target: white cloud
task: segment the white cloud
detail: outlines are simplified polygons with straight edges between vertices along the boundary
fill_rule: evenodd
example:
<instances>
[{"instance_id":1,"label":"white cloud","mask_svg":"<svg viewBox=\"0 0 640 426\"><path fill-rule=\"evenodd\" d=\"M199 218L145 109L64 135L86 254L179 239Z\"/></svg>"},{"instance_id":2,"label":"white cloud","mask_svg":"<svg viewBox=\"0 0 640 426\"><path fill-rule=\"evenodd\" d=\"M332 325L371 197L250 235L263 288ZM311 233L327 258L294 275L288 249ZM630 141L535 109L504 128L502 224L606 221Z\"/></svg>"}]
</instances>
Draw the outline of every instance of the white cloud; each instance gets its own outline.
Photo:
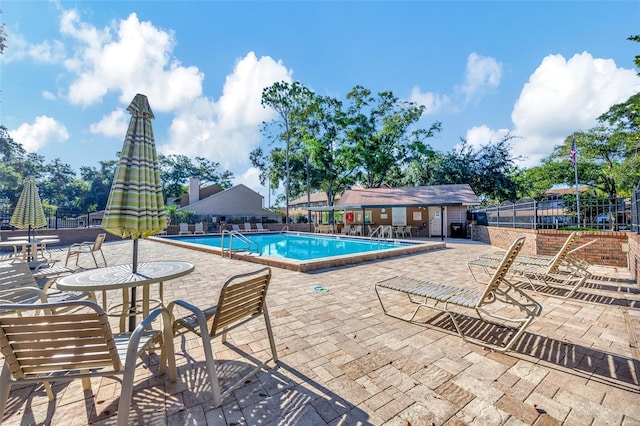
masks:
<instances>
[{"instance_id":1,"label":"white cloud","mask_svg":"<svg viewBox=\"0 0 640 426\"><path fill-rule=\"evenodd\" d=\"M450 98L446 95L441 95L434 93L429 92L421 93L419 86L414 86L411 92L410 101L417 103L419 105L424 105L426 108L424 115L431 115L439 113L442 109L451 103Z\"/></svg>"},{"instance_id":2,"label":"white cloud","mask_svg":"<svg viewBox=\"0 0 640 426\"><path fill-rule=\"evenodd\" d=\"M554 146L563 142L564 138L575 131L587 130L595 125L597 117L608 110L612 105L623 102L638 91L640 79L633 70L618 68L613 60L594 58L587 51L572 57L567 61L562 55L550 55L544 58L523 88L512 112L513 134L522 138L513 141L514 154L527 157L522 166L532 166L551 153Z\"/></svg>"},{"instance_id":3,"label":"white cloud","mask_svg":"<svg viewBox=\"0 0 640 426\"><path fill-rule=\"evenodd\" d=\"M104 135L108 137L121 137L126 133L130 119L130 115L126 115L123 109L118 109L113 111L109 114L102 117L102 119L97 123L90 124L90 130L92 133Z\"/></svg>"},{"instance_id":4,"label":"white cloud","mask_svg":"<svg viewBox=\"0 0 640 426\"><path fill-rule=\"evenodd\" d=\"M410 100L426 107L425 115L433 115L441 112L446 108L456 112L462 111L471 100L485 93L488 88L497 87L500 83L502 75L502 64L493 58L480 56L476 53L471 53L468 57L465 72L464 82L454 88L453 94L449 95L440 94L429 92L421 92L419 86L414 86L411 92Z\"/></svg>"},{"instance_id":5,"label":"white cloud","mask_svg":"<svg viewBox=\"0 0 640 426\"><path fill-rule=\"evenodd\" d=\"M44 41L40 43L28 43L16 28L6 27L7 44L11 47L6 49L4 54L0 56L3 62L7 63L29 59L41 63L58 63L62 62L65 56L65 51L63 43L58 40L48 41Z\"/></svg>"},{"instance_id":6,"label":"white cloud","mask_svg":"<svg viewBox=\"0 0 640 426\"><path fill-rule=\"evenodd\" d=\"M468 130L466 134L466 139L469 145L470 145L477 149L483 146L501 141L509 132L509 129L503 129L495 130L491 129L487 126L476 126Z\"/></svg>"},{"instance_id":7,"label":"white cloud","mask_svg":"<svg viewBox=\"0 0 640 426\"><path fill-rule=\"evenodd\" d=\"M61 32L80 43L73 57L65 61L66 69L75 76L69 88L68 97L71 104L90 105L100 102L103 96L110 92L119 93L120 101L125 105L138 93L143 93L153 100L153 109L159 111L171 111L191 102L202 94L202 83L204 76L195 66L185 67L171 55L175 46L174 34L154 27L150 22L141 22L134 12L125 19L112 23L112 28L97 29L90 24L81 21L76 10L64 11L61 20Z\"/></svg>"},{"instance_id":8,"label":"white cloud","mask_svg":"<svg viewBox=\"0 0 640 426\"><path fill-rule=\"evenodd\" d=\"M254 167L250 167L240 176L235 178L233 182L235 185L239 184L243 184L264 197L264 207L267 207L268 201L268 197L267 188L261 184L259 179L260 171ZM276 199L272 195L272 200Z\"/></svg>"},{"instance_id":9,"label":"white cloud","mask_svg":"<svg viewBox=\"0 0 640 426\"><path fill-rule=\"evenodd\" d=\"M47 145L54 142L62 142L69 139L69 134L65 126L58 122L53 118L46 116L37 116L32 124L23 123L17 129L8 131L13 139L21 144L27 152L34 152Z\"/></svg>"},{"instance_id":10,"label":"white cloud","mask_svg":"<svg viewBox=\"0 0 640 426\"><path fill-rule=\"evenodd\" d=\"M42 95L43 99L50 100L52 101L57 99L56 95L50 91L44 90L42 93Z\"/></svg>"},{"instance_id":11,"label":"white cloud","mask_svg":"<svg viewBox=\"0 0 640 426\"><path fill-rule=\"evenodd\" d=\"M250 51L245 57L238 61L234 70L226 79L222 94L218 101L200 98L180 110L172 121L168 144L157 147L163 154L180 154L192 157L198 155L220 163L223 169L232 171L236 176L250 167L249 152L260 144L262 137L259 131L261 122L274 118L274 112L270 109L263 108L260 102L262 89L278 81L291 82L291 72L280 61L276 61L267 56L258 58Z\"/></svg>"},{"instance_id":12,"label":"white cloud","mask_svg":"<svg viewBox=\"0 0 640 426\"><path fill-rule=\"evenodd\" d=\"M483 93L488 88L493 88L499 86L502 76L502 64L495 59L490 57L483 57L474 52L469 55L467 61L464 83L456 88L456 91L464 95L466 102L470 101L473 97Z\"/></svg>"}]
</instances>

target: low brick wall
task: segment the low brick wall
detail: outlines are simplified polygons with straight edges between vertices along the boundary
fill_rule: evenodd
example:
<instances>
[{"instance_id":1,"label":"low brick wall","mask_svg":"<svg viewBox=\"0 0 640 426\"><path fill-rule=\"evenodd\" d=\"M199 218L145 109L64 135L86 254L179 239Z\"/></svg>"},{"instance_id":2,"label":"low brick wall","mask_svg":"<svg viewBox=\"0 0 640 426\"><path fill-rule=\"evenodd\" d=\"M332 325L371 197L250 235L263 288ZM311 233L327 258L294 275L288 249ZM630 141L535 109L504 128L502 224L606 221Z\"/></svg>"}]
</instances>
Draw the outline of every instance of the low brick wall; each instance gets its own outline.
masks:
<instances>
[{"instance_id":1,"label":"low brick wall","mask_svg":"<svg viewBox=\"0 0 640 426\"><path fill-rule=\"evenodd\" d=\"M105 233L106 237L105 241L121 241L122 239L107 232L99 228L93 228L73 228L57 229L41 229L36 231L36 236L56 236L61 242L54 244L47 244L48 247L63 246L67 246L71 244L87 241L95 241L97 235L101 233ZM0 241L7 241L9 237L22 237L27 238L27 230L7 230L5 231L0 231ZM1 247L0 252L12 252L12 247Z\"/></svg>"},{"instance_id":2,"label":"low brick wall","mask_svg":"<svg viewBox=\"0 0 640 426\"><path fill-rule=\"evenodd\" d=\"M506 228L501 228L475 225L473 229L472 239L506 249L518 236L527 236L527 241L523 249L523 253L544 255L553 255L561 248L571 231L555 230L533 230ZM628 232L599 231L585 231L577 245L581 245L593 240L596 242L575 253L576 257L592 264L608 266L628 267L627 253L623 251L623 244L629 243L629 236L636 236ZM635 245L640 246L640 239Z\"/></svg>"}]
</instances>

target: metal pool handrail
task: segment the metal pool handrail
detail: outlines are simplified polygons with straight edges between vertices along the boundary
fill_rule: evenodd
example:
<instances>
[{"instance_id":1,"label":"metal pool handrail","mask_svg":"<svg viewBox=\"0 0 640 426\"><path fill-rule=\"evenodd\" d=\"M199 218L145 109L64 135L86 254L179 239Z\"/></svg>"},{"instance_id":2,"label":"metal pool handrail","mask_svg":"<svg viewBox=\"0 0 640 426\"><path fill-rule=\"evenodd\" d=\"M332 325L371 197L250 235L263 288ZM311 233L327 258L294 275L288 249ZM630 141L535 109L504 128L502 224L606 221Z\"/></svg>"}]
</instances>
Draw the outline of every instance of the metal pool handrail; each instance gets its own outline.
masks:
<instances>
[{"instance_id":1,"label":"metal pool handrail","mask_svg":"<svg viewBox=\"0 0 640 426\"><path fill-rule=\"evenodd\" d=\"M255 251L258 255L260 252L259 245L254 241L238 231L232 230L233 231L223 230L222 235L221 242L221 246L222 256L224 257L225 252L224 243L224 237L226 233L230 236L230 240L228 252L229 252L229 257L231 258L233 251L233 241L234 237L245 243L249 248L249 252L251 252L251 246L254 245L255 247Z\"/></svg>"},{"instance_id":2,"label":"metal pool handrail","mask_svg":"<svg viewBox=\"0 0 640 426\"><path fill-rule=\"evenodd\" d=\"M389 238L393 238L393 228L389 225L380 225L371 233L370 237L372 240L375 239L384 239L387 234Z\"/></svg>"}]
</instances>

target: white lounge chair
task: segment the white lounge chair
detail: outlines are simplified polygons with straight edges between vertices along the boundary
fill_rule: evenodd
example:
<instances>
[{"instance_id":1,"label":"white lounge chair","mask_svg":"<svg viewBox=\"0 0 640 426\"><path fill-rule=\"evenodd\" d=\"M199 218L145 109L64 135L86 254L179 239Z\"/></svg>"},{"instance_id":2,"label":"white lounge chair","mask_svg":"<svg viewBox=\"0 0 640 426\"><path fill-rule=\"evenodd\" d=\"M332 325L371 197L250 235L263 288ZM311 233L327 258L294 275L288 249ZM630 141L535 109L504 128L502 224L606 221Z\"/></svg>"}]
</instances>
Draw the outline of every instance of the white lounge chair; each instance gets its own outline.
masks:
<instances>
[{"instance_id":1,"label":"white lounge chair","mask_svg":"<svg viewBox=\"0 0 640 426\"><path fill-rule=\"evenodd\" d=\"M194 231L193 233L194 235L199 234L205 234L204 229L204 224L201 222L197 222L199 223L195 223L194 227Z\"/></svg>"},{"instance_id":2,"label":"white lounge chair","mask_svg":"<svg viewBox=\"0 0 640 426\"><path fill-rule=\"evenodd\" d=\"M263 224L258 222L257 224L256 222L256 230L259 232L264 232L268 230L263 227Z\"/></svg>"},{"instance_id":3,"label":"white lounge chair","mask_svg":"<svg viewBox=\"0 0 640 426\"><path fill-rule=\"evenodd\" d=\"M405 321L417 323L414 319L421 308L439 310L448 314L459 336L464 340L501 352L509 350L518 340L535 317L539 316L542 310L541 305L507 279L508 272L525 241L525 237L520 237L512 244L489 282L482 291L427 281L405 276L398 276L375 283L375 291L385 314ZM450 309L450 305L475 310L481 321L488 325L498 324L510 330L510 336L505 333L497 342L485 341L463 329L463 324L458 321L459 314ZM415 308L411 314L405 315L398 314L395 306L390 310L383 302L383 297L394 292L404 293Z\"/></svg>"},{"instance_id":4,"label":"white lounge chair","mask_svg":"<svg viewBox=\"0 0 640 426\"><path fill-rule=\"evenodd\" d=\"M252 228L251 223L247 222L245 222L244 225L244 231L247 232L253 232L256 231Z\"/></svg>"},{"instance_id":5,"label":"white lounge chair","mask_svg":"<svg viewBox=\"0 0 640 426\"><path fill-rule=\"evenodd\" d=\"M189 225L186 223L180 223L179 226L179 235L189 235L193 233L189 230Z\"/></svg>"}]
</instances>

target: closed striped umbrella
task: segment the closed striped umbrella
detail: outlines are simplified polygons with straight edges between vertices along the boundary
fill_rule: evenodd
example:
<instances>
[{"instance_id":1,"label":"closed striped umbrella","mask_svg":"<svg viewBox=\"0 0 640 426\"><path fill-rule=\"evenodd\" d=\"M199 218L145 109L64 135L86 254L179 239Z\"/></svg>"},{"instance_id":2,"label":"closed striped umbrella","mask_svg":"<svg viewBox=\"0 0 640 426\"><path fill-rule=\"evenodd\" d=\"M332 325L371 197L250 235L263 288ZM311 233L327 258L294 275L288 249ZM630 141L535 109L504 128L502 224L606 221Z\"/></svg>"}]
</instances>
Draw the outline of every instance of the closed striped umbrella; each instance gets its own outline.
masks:
<instances>
[{"instance_id":1,"label":"closed striped umbrella","mask_svg":"<svg viewBox=\"0 0 640 426\"><path fill-rule=\"evenodd\" d=\"M154 235L162 231L167 227L159 168L151 123L154 116L145 95L137 94L127 109L132 115L112 185L101 227L106 231L122 238L130 237L134 240Z\"/></svg>"},{"instance_id":2,"label":"closed striped umbrella","mask_svg":"<svg viewBox=\"0 0 640 426\"><path fill-rule=\"evenodd\" d=\"M138 239L154 235L167 228L159 167L151 122L154 117L146 96L138 93L127 109L132 115L118 163L101 226L107 232L120 237L133 239L133 256L132 267L133 273L137 273ZM132 287L131 310L135 312L135 287ZM130 329L135 328L135 315L130 317Z\"/></svg>"},{"instance_id":3,"label":"closed striped umbrella","mask_svg":"<svg viewBox=\"0 0 640 426\"><path fill-rule=\"evenodd\" d=\"M10 224L21 229L28 229L28 241L31 241L31 229L43 228L47 223L42 204L35 181L32 177L25 179L23 189L13 214L10 220Z\"/></svg>"}]
</instances>

